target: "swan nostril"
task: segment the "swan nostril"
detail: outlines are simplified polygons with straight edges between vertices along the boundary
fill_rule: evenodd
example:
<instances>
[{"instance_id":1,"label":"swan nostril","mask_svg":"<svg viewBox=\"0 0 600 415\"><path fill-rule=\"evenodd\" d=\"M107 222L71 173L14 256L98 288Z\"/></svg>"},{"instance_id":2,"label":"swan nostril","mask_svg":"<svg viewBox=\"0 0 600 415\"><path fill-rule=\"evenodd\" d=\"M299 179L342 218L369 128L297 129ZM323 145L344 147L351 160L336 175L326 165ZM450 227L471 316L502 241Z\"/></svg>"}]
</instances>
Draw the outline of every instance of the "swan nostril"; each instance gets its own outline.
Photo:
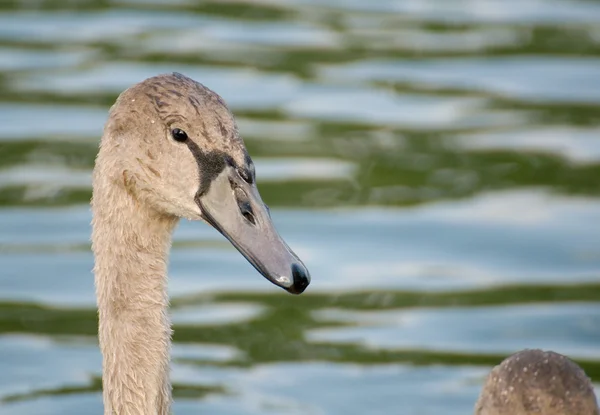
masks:
<instances>
[{"instance_id":1,"label":"swan nostril","mask_svg":"<svg viewBox=\"0 0 600 415\"><path fill-rule=\"evenodd\" d=\"M256 224L255 221L254 215L251 214L253 213L247 212L242 212L242 214L246 220L247 220L254 225Z\"/></svg>"},{"instance_id":2,"label":"swan nostril","mask_svg":"<svg viewBox=\"0 0 600 415\"><path fill-rule=\"evenodd\" d=\"M238 206L243 217L249 222L254 225L256 225L256 221L254 216L253 213L252 208L249 202L245 201L238 201Z\"/></svg>"},{"instance_id":3,"label":"swan nostril","mask_svg":"<svg viewBox=\"0 0 600 415\"><path fill-rule=\"evenodd\" d=\"M242 168L238 168L237 171L238 175L247 183L249 184L253 184L254 180L253 176L251 174L248 169Z\"/></svg>"}]
</instances>

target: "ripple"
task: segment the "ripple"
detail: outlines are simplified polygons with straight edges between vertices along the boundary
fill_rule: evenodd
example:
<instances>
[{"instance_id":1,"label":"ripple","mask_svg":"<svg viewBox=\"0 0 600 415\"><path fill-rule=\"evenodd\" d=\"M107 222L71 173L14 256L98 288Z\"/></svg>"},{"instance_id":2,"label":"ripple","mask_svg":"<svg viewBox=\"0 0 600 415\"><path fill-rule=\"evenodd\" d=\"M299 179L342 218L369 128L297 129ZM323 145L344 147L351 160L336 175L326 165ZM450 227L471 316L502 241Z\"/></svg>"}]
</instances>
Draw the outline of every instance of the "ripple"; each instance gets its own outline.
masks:
<instances>
[{"instance_id":1,"label":"ripple","mask_svg":"<svg viewBox=\"0 0 600 415\"><path fill-rule=\"evenodd\" d=\"M64 207L57 209L28 209L24 208L0 210L0 244L12 244L16 245L29 244L72 244L89 243L89 234L91 230L89 226L91 215L87 206L76 206L74 207Z\"/></svg>"},{"instance_id":2,"label":"ripple","mask_svg":"<svg viewBox=\"0 0 600 415\"><path fill-rule=\"evenodd\" d=\"M553 154L565 158L571 162L580 164L597 163L600 159L600 142L598 138L600 134L600 129L592 128L587 129L579 128L554 127L550 128L539 127L533 128L464 135L456 138L458 143L462 148L470 150L499 150L504 149L522 152L540 152Z\"/></svg>"},{"instance_id":3,"label":"ripple","mask_svg":"<svg viewBox=\"0 0 600 415\"><path fill-rule=\"evenodd\" d=\"M69 67L78 65L84 62L93 56L91 50L57 51L26 50L2 47L0 50L0 69L6 71L36 70L41 70L53 68Z\"/></svg>"},{"instance_id":4,"label":"ripple","mask_svg":"<svg viewBox=\"0 0 600 415\"><path fill-rule=\"evenodd\" d=\"M5 300L20 301L32 301L61 306L68 305L94 307L96 302L94 292L94 286L92 270L93 266L93 260L91 252L73 252L57 254L36 252L23 254L13 253L0 253L0 259L3 271L0 275L0 284L3 288L0 297ZM63 231L58 231L59 236Z\"/></svg>"},{"instance_id":5,"label":"ripple","mask_svg":"<svg viewBox=\"0 0 600 415\"><path fill-rule=\"evenodd\" d=\"M480 90L513 98L530 101L582 102L600 103L600 60L591 57L579 58L561 58L526 56L491 58L432 59L405 61L374 60L348 64L323 67L320 74L327 79L355 81L398 81L424 85L428 87L459 88L470 90Z\"/></svg>"},{"instance_id":6,"label":"ripple","mask_svg":"<svg viewBox=\"0 0 600 415\"><path fill-rule=\"evenodd\" d=\"M74 188L91 188L92 179L90 170L76 170L61 166L24 165L20 165L15 167L0 170L0 187L5 186L25 185L30 186L37 186L44 185L44 187L36 190L34 197L40 197L50 195L65 187Z\"/></svg>"},{"instance_id":7,"label":"ripple","mask_svg":"<svg viewBox=\"0 0 600 415\"><path fill-rule=\"evenodd\" d=\"M196 306L185 306L174 308L171 313L172 321L176 324L211 325L239 323L249 321L254 319L264 312L264 308L255 304L233 303L221 303L217 304L212 304Z\"/></svg>"},{"instance_id":8,"label":"ripple","mask_svg":"<svg viewBox=\"0 0 600 415\"><path fill-rule=\"evenodd\" d=\"M172 347L172 357L175 359L192 359L204 361L224 362L232 360L240 356L240 352L236 349L232 347L224 345L196 344L188 344L174 343Z\"/></svg>"},{"instance_id":9,"label":"ripple","mask_svg":"<svg viewBox=\"0 0 600 415\"><path fill-rule=\"evenodd\" d=\"M103 409L102 401L102 397L100 393L94 394L53 395L44 397L40 397L33 400L22 401L3 406L3 413L7 415L29 415L33 414L40 415L54 415L57 413L87 414L85 413L102 413Z\"/></svg>"},{"instance_id":10,"label":"ripple","mask_svg":"<svg viewBox=\"0 0 600 415\"><path fill-rule=\"evenodd\" d=\"M76 106L52 105L0 104L0 123L3 127L0 131L0 140L19 140L30 139L34 137L41 137L45 139L63 139L83 136L94 137L96 141L101 134L103 126L106 121L108 113L107 108L99 108Z\"/></svg>"},{"instance_id":11,"label":"ripple","mask_svg":"<svg viewBox=\"0 0 600 415\"><path fill-rule=\"evenodd\" d=\"M441 53L456 52L471 52L484 51L490 48L494 48L518 45L523 40L515 31L506 28L486 29L476 29L457 32L431 32L420 28L408 29L401 29L393 28L387 29L373 28L368 31L363 41L366 46L383 49L397 47L407 50L428 53L437 52Z\"/></svg>"},{"instance_id":12,"label":"ripple","mask_svg":"<svg viewBox=\"0 0 600 415\"><path fill-rule=\"evenodd\" d=\"M360 0L329 0L325 1L313 0L279 0L290 5L297 4L314 7L334 8L338 10L372 12L407 15L414 19L439 22L478 23L566 23L596 23L600 14L600 7L594 3L581 1L511 0L449 0L442 2L433 0L411 1L382 0L375 2L364 2Z\"/></svg>"},{"instance_id":13,"label":"ripple","mask_svg":"<svg viewBox=\"0 0 600 415\"><path fill-rule=\"evenodd\" d=\"M333 32L324 28L304 22L263 22L257 23L219 20L204 23L202 27L166 35L153 34L144 40L143 49L148 52L184 52L213 51L219 53L228 50L238 50L241 54L248 51L243 50L249 46L277 48L289 48L310 47L322 49L332 49L340 46L339 36ZM260 49L264 54L265 49L260 47Z\"/></svg>"},{"instance_id":14,"label":"ripple","mask_svg":"<svg viewBox=\"0 0 600 415\"><path fill-rule=\"evenodd\" d=\"M236 117L240 132L243 137L258 141L266 140L275 141L281 141L304 142L309 140L314 137L315 129L311 123L299 120L289 120L283 121L250 119L245 117Z\"/></svg>"},{"instance_id":15,"label":"ripple","mask_svg":"<svg viewBox=\"0 0 600 415\"><path fill-rule=\"evenodd\" d=\"M43 42L44 43L80 43L106 41L118 41L123 43L127 42L128 37L143 33L149 30L161 30L173 28L193 27L208 19L193 14L159 11L152 12L147 11L109 10L107 11L96 11L92 13L67 11L38 13L25 11L9 12L0 12L0 39ZM72 35L77 32L77 36Z\"/></svg>"},{"instance_id":16,"label":"ripple","mask_svg":"<svg viewBox=\"0 0 600 415\"><path fill-rule=\"evenodd\" d=\"M257 174L261 181L316 180L347 179L351 178L357 170L357 166L352 163L339 160L319 158L277 158L269 159L257 158L255 161Z\"/></svg>"},{"instance_id":17,"label":"ripple","mask_svg":"<svg viewBox=\"0 0 600 415\"><path fill-rule=\"evenodd\" d=\"M554 228L558 232L583 230L589 221L600 220L600 204L595 198L577 197L564 197L553 195L541 189L529 189L531 190L487 192L465 201L450 203L433 204L423 209L424 214L436 217L440 220L458 224L475 223L479 226L492 227L499 227L506 226L540 232L548 231Z\"/></svg>"},{"instance_id":18,"label":"ripple","mask_svg":"<svg viewBox=\"0 0 600 415\"><path fill-rule=\"evenodd\" d=\"M284 107L289 114L298 117L309 117L313 119L343 122L358 122L373 125L401 126L420 129L434 130L502 125L519 123L519 118L504 112L487 111L483 108L486 102L484 99L463 97L442 97L412 94L394 94L384 91L346 87L307 87L302 93Z\"/></svg>"},{"instance_id":19,"label":"ripple","mask_svg":"<svg viewBox=\"0 0 600 415\"><path fill-rule=\"evenodd\" d=\"M1 335L0 340L0 353L5 361L19 368L14 371L0 371L0 400L5 397L16 394L25 394L40 389L48 389L61 387L67 385L75 385L86 386L90 385L92 374L99 373L101 366L101 357L95 342L82 342L75 338L66 338L60 343L41 336L23 335Z\"/></svg>"},{"instance_id":20,"label":"ripple","mask_svg":"<svg viewBox=\"0 0 600 415\"><path fill-rule=\"evenodd\" d=\"M596 346L600 338L600 305L593 303L555 304L554 303L517 306L421 309L375 312L353 312L335 309L316 313L316 319L327 322L344 322L358 327L311 330L306 337L313 342L358 343L372 348L399 349L418 349L452 351L468 354L488 353L509 354L525 348L538 348L552 350L573 357L598 359L600 354Z\"/></svg>"}]
</instances>

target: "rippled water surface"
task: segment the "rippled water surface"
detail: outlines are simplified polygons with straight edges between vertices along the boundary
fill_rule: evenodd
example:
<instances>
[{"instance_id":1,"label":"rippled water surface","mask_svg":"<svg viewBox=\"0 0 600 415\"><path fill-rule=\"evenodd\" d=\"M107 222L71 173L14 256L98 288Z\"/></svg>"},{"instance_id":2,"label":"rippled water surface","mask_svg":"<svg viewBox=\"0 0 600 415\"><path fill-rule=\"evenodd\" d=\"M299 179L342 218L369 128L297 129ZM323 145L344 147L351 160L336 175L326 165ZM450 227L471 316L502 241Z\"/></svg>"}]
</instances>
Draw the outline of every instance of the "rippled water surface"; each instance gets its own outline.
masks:
<instances>
[{"instance_id":1,"label":"rippled water surface","mask_svg":"<svg viewBox=\"0 0 600 415\"><path fill-rule=\"evenodd\" d=\"M201 223L182 222L176 232L170 267L170 287L174 325L173 378L176 414L470 414L486 373L505 356L520 349L538 347L565 353L581 364L595 382L600 380L600 2L589 0L263 0L259 1L125 0L5 0L0 3L0 377L0 413L9 415L100 414L101 359L97 344L88 205L92 165L108 108L123 89L154 74L179 70L220 93L231 106L256 165L260 189L282 234L310 268L314 281L304 296L292 297L266 282L216 231Z\"/></svg>"}]
</instances>

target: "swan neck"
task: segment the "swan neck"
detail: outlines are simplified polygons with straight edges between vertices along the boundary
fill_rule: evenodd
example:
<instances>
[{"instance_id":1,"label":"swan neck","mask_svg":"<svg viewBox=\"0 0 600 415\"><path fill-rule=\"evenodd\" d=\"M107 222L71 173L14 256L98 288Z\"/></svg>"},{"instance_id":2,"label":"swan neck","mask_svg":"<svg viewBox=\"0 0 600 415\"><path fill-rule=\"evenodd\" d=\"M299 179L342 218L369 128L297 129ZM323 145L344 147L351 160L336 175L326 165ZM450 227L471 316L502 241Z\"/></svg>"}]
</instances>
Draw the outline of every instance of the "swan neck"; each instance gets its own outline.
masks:
<instances>
[{"instance_id":1,"label":"swan neck","mask_svg":"<svg viewBox=\"0 0 600 415\"><path fill-rule=\"evenodd\" d=\"M168 314L168 304L166 272L172 232L177 222L175 218L161 215L139 203L124 187L95 176L92 209L92 247L95 259L94 269L99 320L99 341L103 359L103 397L106 415L125 414L146 414L168 415L171 402L171 389L169 381L169 362L171 330Z\"/></svg>"}]
</instances>

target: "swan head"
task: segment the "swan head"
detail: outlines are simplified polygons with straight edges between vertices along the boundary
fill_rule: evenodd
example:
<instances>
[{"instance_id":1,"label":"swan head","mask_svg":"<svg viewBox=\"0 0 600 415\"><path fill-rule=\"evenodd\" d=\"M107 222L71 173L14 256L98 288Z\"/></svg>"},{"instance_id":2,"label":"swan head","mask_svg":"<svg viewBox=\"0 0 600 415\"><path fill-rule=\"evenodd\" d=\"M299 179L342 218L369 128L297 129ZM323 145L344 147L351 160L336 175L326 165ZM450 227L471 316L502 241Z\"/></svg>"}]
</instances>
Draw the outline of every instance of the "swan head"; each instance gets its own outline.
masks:
<instances>
[{"instance_id":1,"label":"swan head","mask_svg":"<svg viewBox=\"0 0 600 415\"><path fill-rule=\"evenodd\" d=\"M273 283L295 294L302 293L310 282L310 275L303 263L279 235L272 222L268 208L262 200L256 185L255 168L240 136L233 116L220 96L201 84L181 74L175 73L149 78L123 92L111 109L98 158L104 158L102 172L125 187L138 203L143 203L159 214L205 221L223 234L260 273Z\"/></svg>"}]
</instances>

